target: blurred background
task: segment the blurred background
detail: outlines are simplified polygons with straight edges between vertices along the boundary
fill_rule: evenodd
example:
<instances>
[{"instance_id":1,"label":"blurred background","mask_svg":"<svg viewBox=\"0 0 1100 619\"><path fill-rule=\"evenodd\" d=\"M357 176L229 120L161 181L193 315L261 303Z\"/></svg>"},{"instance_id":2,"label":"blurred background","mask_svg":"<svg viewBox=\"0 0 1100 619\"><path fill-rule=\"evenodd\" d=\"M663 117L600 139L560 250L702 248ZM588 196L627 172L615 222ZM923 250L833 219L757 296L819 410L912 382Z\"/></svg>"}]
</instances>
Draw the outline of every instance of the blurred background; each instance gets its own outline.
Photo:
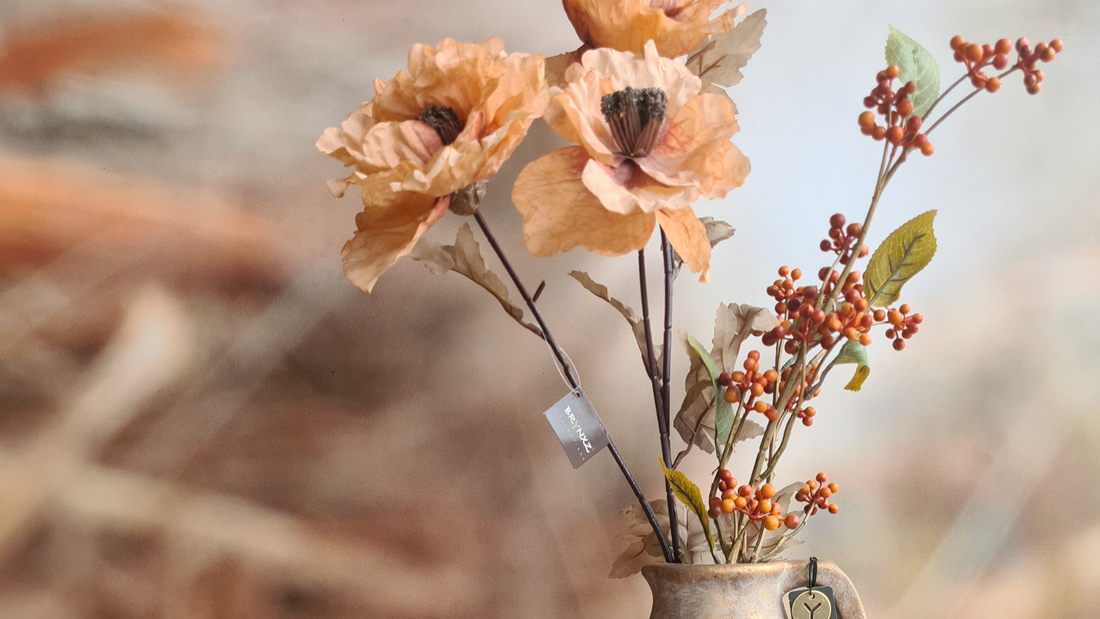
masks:
<instances>
[{"instance_id":1,"label":"blurred background","mask_svg":"<svg viewBox=\"0 0 1100 619\"><path fill-rule=\"evenodd\" d=\"M0 618L478 617L646 617L651 597L641 576L609 581L610 565L626 546L622 509L634 500L607 453L574 472L540 413L565 393L545 345L508 319L490 296L453 273L433 278L421 265L404 260L385 275L369 298L341 278L338 249L352 231L358 200L330 198L323 183L342 169L313 148L316 137L373 94L370 79L393 77L413 43L501 36L510 50L557 54L578 45L558 1L212 0L173 4L128 0L5 0L0 5ZM710 286L682 276L676 283L675 327L708 342L718 302L769 304L764 290L783 263L813 273L825 262L817 246L834 211L858 218L869 200L880 150L857 132L855 120L882 60L888 22L926 45L939 61L945 84L959 74L946 42L956 33L983 43L1003 36L1067 42L1037 96L1027 96L1016 78L965 106L935 136L936 154L907 163L888 189L870 237L872 245L915 214L937 207L938 256L903 294L926 321L903 353L872 345L872 373L860 393L842 391L844 376L825 389L813 427L796 432L776 480L783 485L825 470L842 485L840 515L814 519L790 557L834 560L850 575L875 619L1083 617L1100 605L1100 416L1100 328L1091 313L1100 307L1100 180L1095 152L1100 6L1091 0L780 1L748 5L769 8L763 44L733 91L743 131L734 139L754 164L745 186L696 210L731 222L738 233L716 250ZM565 274L583 269L637 308L635 258L599 259L579 251L537 261L525 253L507 190L523 163L561 143L540 123L491 187L484 211L523 278L548 284L539 302L606 424L650 497L662 494L651 394L628 325ZM675 347L673 401L679 403L687 356ZM682 465L698 481L714 464L698 452ZM448 244L461 220L447 217L429 237ZM742 478L750 466L744 453L731 468Z\"/></svg>"}]
</instances>

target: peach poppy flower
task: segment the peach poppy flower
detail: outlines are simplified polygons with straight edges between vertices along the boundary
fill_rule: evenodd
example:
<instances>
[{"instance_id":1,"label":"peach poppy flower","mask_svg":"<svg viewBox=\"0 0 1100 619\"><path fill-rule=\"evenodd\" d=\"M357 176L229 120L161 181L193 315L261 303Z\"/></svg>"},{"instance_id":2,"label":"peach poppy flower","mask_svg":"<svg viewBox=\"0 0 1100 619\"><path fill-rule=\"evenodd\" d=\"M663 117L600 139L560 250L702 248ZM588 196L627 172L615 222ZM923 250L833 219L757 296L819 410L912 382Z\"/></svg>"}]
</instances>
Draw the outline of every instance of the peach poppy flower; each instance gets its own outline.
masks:
<instances>
[{"instance_id":1,"label":"peach poppy flower","mask_svg":"<svg viewBox=\"0 0 1100 619\"><path fill-rule=\"evenodd\" d=\"M569 19L582 42L593 49L603 47L640 54L648 40L653 40L661 56L672 58L686 54L698 48L709 35L727 32L733 28L735 18L745 11L744 3L711 19L712 13L727 0L563 0L563 5Z\"/></svg>"},{"instance_id":2,"label":"peach poppy flower","mask_svg":"<svg viewBox=\"0 0 1100 619\"><path fill-rule=\"evenodd\" d=\"M750 169L749 161L729 139L739 130L732 103L724 94L701 93L701 82L682 62L659 57L653 42L648 42L643 57L607 49L590 50L565 73L568 84L563 91L556 87L543 119L562 137L580 145L557 150L527 165L516 180L511 197L524 219L524 238L529 251L535 256L547 256L579 246L603 256L617 256L645 247L657 222L685 263L705 281L709 281L710 248L705 229L689 205L699 198L720 198L743 183Z\"/></svg>"},{"instance_id":3,"label":"peach poppy flower","mask_svg":"<svg viewBox=\"0 0 1100 619\"><path fill-rule=\"evenodd\" d=\"M495 174L525 136L532 122L543 114L549 98L544 76L544 61L540 55L505 54L501 39L491 38L477 44L444 39L435 48L417 43L409 52L408 68L389 81L374 80L375 97L350 114L340 127L326 128L316 143L318 149L354 169L349 176L329 181L329 191L340 198L351 184L359 186L364 208L356 217L357 232L342 249L344 275L368 294L381 274L410 251L426 230L471 192L463 191Z\"/></svg>"}]
</instances>

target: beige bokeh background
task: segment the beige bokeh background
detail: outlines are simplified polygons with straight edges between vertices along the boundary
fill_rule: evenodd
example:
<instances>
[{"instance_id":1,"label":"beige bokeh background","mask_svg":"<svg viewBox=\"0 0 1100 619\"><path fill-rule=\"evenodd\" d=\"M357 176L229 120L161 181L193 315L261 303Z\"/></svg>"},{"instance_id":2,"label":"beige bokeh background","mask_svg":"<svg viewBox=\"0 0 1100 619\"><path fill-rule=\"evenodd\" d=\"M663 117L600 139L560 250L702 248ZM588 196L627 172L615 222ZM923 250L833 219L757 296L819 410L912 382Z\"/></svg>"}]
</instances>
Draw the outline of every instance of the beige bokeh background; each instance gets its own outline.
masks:
<instances>
[{"instance_id":1,"label":"beige bokeh background","mask_svg":"<svg viewBox=\"0 0 1100 619\"><path fill-rule=\"evenodd\" d=\"M490 296L455 275L436 277L407 260L386 274L369 298L345 283L337 251L351 231L357 200L329 198L323 183L340 170L312 147L317 135L371 95L370 78L393 76L412 43L501 36L509 49L555 54L577 45L558 2L286 0L165 4L130 1L8 0L0 6L0 588L0 617L645 617L650 597L643 579L607 580L631 495L606 453L574 473L540 413L565 392L544 345L509 320ZM842 486L839 516L816 518L791 556L834 560L856 581L871 617L1081 617L1100 602L1098 366L1100 262L1095 110L1100 6L1088 0L1017 0L829 3L785 0L748 6L769 10L763 45L731 93L741 113L737 143L754 163L746 186L697 210L733 223L738 234L716 250L710 286L682 276L676 284L675 327L707 340L718 302L766 304L765 288L781 263L815 272L824 257L816 248L833 211L857 217L868 201L879 150L856 130L855 116L879 69L888 22L930 47L946 78L957 74L946 43L953 34L990 42L1001 36L1067 41L1037 97L1027 96L1014 77L996 95L979 96L935 134L936 155L908 163L889 188L871 235L874 242L918 212L937 207L938 256L904 291L926 322L903 353L872 347L873 372L860 394L828 389L813 428L798 432L777 475L784 484L826 469ZM581 268L637 307L635 258L601 259L576 251L541 261L525 255L507 188L522 164L560 142L540 124L491 187L485 213L526 281L548 283L540 305L630 465L651 497L661 493L651 395L627 325L565 275ZM713 463L698 453L683 468L701 480ZM460 222L451 218L430 232L445 242ZM687 356L676 350L674 373L685 371Z\"/></svg>"}]
</instances>

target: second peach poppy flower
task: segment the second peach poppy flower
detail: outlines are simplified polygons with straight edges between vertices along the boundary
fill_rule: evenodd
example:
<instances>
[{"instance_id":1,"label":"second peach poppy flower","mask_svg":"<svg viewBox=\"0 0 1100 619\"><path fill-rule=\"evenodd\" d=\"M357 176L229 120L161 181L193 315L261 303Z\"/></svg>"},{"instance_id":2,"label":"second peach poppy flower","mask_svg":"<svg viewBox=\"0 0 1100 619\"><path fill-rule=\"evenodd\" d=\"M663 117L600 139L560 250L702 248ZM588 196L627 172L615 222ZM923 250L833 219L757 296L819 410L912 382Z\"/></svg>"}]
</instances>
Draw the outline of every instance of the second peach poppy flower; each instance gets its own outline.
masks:
<instances>
[{"instance_id":1,"label":"second peach poppy flower","mask_svg":"<svg viewBox=\"0 0 1100 619\"><path fill-rule=\"evenodd\" d=\"M704 281L709 281L710 246L705 228L690 206L698 197L720 198L743 183L750 169L749 161L730 140L739 129L732 102L723 94L701 93L701 82L682 62L660 57L652 40L646 44L644 56L607 49L590 50L566 72L567 86L554 94L543 118L558 135L579 145L554 151L527 165L516 180L511 197L524 219L524 238L529 251L535 256L548 256L580 246L599 255L619 256L645 247L658 223L685 264Z\"/></svg>"}]
</instances>

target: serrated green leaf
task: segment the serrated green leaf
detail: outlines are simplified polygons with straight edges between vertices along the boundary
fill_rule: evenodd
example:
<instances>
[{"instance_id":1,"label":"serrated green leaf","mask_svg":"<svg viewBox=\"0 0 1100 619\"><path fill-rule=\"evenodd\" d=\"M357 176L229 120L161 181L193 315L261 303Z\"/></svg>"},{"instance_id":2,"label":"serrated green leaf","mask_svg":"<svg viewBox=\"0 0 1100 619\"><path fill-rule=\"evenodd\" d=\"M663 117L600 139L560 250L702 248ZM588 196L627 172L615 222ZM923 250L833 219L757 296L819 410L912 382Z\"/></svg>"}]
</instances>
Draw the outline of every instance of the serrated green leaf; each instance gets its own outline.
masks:
<instances>
[{"instance_id":1,"label":"serrated green leaf","mask_svg":"<svg viewBox=\"0 0 1100 619\"><path fill-rule=\"evenodd\" d=\"M697 515L702 525L709 545L713 549L713 539L709 524L708 509L702 498L701 490L681 471L668 469L663 459L659 457L659 461L667 481L676 497Z\"/></svg>"},{"instance_id":2,"label":"serrated green leaf","mask_svg":"<svg viewBox=\"0 0 1100 619\"><path fill-rule=\"evenodd\" d=\"M863 383L871 372L869 366L859 364L853 377L845 387L845 390L857 392L861 389Z\"/></svg>"},{"instance_id":3,"label":"serrated green leaf","mask_svg":"<svg viewBox=\"0 0 1100 619\"><path fill-rule=\"evenodd\" d=\"M836 364L853 364L869 366L869 364L866 347L856 340L848 340L844 345L833 363Z\"/></svg>"},{"instance_id":4,"label":"serrated green leaf","mask_svg":"<svg viewBox=\"0 0 1100 619\"><path fill-rule=\"evenodd\" d=\"M889 26L889 34L886 46L886 59L889 64L895 64L899 67L898 83L902 85L912 80L916 86L915 92L909 97L914 107L913 114L921 118L939 96L940 82L938 66L931 54L915 41L892 26Z\"/></svg>"},{"instance_id":5,"label":"serrated green leaf","mask_svg":"<svg viewBox=\"0 0 1100 619\"><path fill-rule=\"evenodd\" d=\"M935 253L937 245L933 229L933 223L937 210L930 210L910 220L888 235L871 257L863 277L864 293L872 307L885 307L897 300L903 285L914 275L928 265Z\"/></svg>"},{"instance_id":6,"label":"serrated green leaf","mask_svg":"<svg viewBox=\"0 0 1100 619\"><path fill-rule=\"evenodd\" d=\"M715 396L715 436L716 454L720 456L721 448L727 441L733 425L733 411L730 403L724 399L725 388L718 383L718 378L722 371L706 349L694 337L687 335L687 342L693 351L703 363L711 380Z\"/></svg>"}]
</instances>

